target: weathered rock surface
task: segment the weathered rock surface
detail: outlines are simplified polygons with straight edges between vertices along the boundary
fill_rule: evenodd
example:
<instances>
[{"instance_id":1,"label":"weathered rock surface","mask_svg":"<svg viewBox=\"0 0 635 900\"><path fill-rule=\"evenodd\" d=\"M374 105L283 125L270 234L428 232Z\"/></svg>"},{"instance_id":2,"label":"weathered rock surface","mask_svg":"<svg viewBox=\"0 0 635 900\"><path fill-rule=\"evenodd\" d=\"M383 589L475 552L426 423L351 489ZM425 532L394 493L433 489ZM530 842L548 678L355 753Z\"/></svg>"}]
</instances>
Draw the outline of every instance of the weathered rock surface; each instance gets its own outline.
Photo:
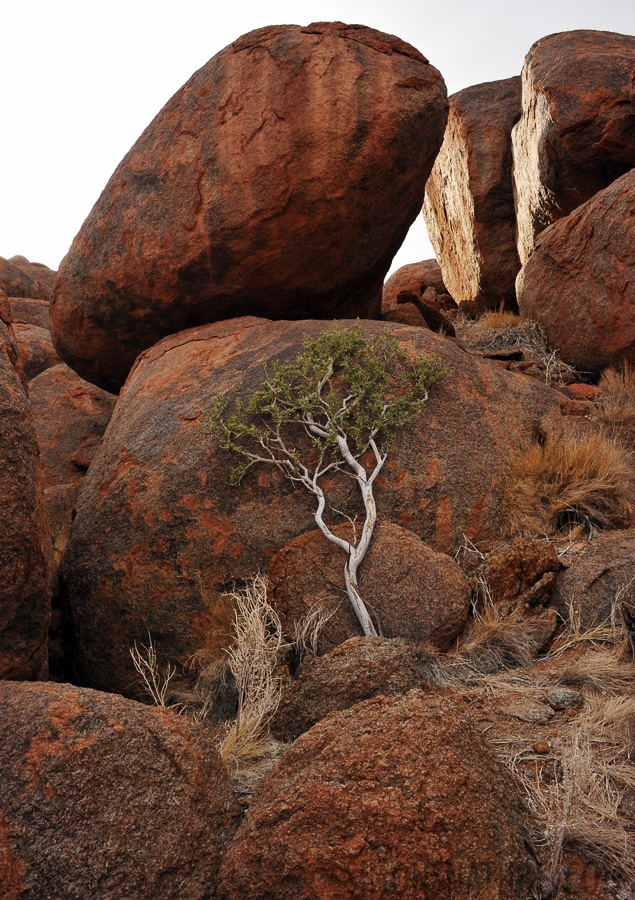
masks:
<instances>
[{"instance_id":1,"label":"weathered rock surface","mask_svg":"<svg viewBox=\"0 0 635 900\"><path fill-rule=\"evenodd\" d=\"M0 286L9 297L19 297L49 300L55 279L57 273L43 264L31 262L23 256L15 256L9 259L0 257Z\"/></svg>"},{"instance_id":2,"label":"weathered rock surface","mask_svg":"<svg viewBox=\"0 0 635 900\"><path fill-rule=\"evenodd\" d=\"M561 359L583 371L596 373L608 365L617 365L621 362L635 363L635 168L566 217L553 224L538 236L535 250L517 277L517 294L521 314L541 325L551 345L557 348Z\"/></svg>"},{"instance_id":3,"label":"weathered rock surface","mask_svg":"<svg viewBox=\"0 0 635 900\"><path fill-rule=\"evenodd\" d=\"M50 611L49 564L46 552L47 543L38 452L26 386L15 367L19 362L16 344L7 323L9 319L6 296L0 299L0 677L25 680L45 677L48 670L47 633Z\"/></svg>"},{"instance_id":4,"label":"weathered rock surface","mask_svg":"<svg viewBox=\"0 0 635 900\"><path fill-rule=\"evenodd\" d=\"M494 550L488 557L484 565L484 575L492 596L495 601L521 598L547 575L553 575L560 567L555 546L547 541L534 541L518 538L510 544Z\"/></svg>"},{"instance_id":5,"label":"weathered rock surface","mask_svg":"<svg viewBox=\"0 0 635 900\"><path fill-rule=\"evenodd\" d=\"M319 321L279 322L246 318L191 329L164 340L140 356L119 399L103 441L84 481L62 570L66 600L73 624L78 676L91 686L123 692L135 681L128 650L134 642L146 642L149 629L162 659L185 660L204 642L208 619L200 588L200 578L213 594L258 571L266 571L273 556L289 541L315 528L313 497L296 487L272 466L250 469L238 489L228 484L235 461L199 430L217 393L254 388L262 383L261 359L291 361L301 352L304 334L316 336L329 325ZM452 342L424 330L376 322L362 322L363 333L380 334L386 326L409 350L436 352L453 373L434 388L421 418L403 429L375 487L380 521L408 528L437 551L449 552L463 541L463 534L476 541L496 522L497 485L512 449L528 440L543 414L558 403L558 394L535 381L500 370L465 353ZM334 507L352 516L360 513L357 487L344 478L326 486Z\"/></svg>"},{"instance_id":6,"label":"weathered rock surface","mask_svg":"<svg viewBox=\"0 0 635 900\"><path fill-rule=\"evenodd\" d=\"M286 319L378 316L384 277L420 206L426 180L443 137L448 100L442 77L417 50L397 38L360 26L338 23L266 27L241 37L202 67L156 117L118 167L62 263L51 308L52 331L58 354L82 376L113 392L120 389L138 353L168 335L197 324L252 314Z\"/></svg>"},{"instance_id":7,"label":"weathered rock surface","mask_svg":"<svg viewBox=\"0 0 635 900\"><path fill-rule=\"evenodd\" d=\"M635 166L635 108L632 103L635 62L635 36L600 31L580 30L559 33L545 37L534 44L526 57L522 77L522 116L512 134L518 231L518 247L521 263L525 263L534 248L536 236L549 224L571 212L617 178Z\"/></svg>"},{"instance_id":8,"label":"weathered rock surface","mask_svg":"<svg viewBox=\"0 0 635 900\"><path fill-rule=\"evenodd\" d=\"M635 610L635 591L632 586L635 579L635 530L606 532L594 540L575 558L570 567L558 576L555 588L555 597L560 614L567 622L571 615L579 626L584 629L606 622L611 622L612 615L617 615L618 625L622 603Z\"/></svg>"},{"instance_id":9,"label":"weathered rock surface","mask_svg":"<svg viewBox=\"0 0 635 900\"><path fill-rule=\"evenodd\" d=\"M371 900L469 897L481 894L499 900L522 900L531 895L536 878L535 865L524 843L523 815L512 779L473 727L464 707L445 697L414 690L402 697L375 697L344 712L332 714L301 737L261 783L222 865L219 895L224 900L247 900L265 897L299 900Z\"/></svg>"},{"instance_id":10,"label":"weathered rock surface","mask_svg":"<svg viewBox=\"0 0 635 900\"><path fill-rule=\"evenodd\" d=\"M418 668L416 653L406 641L371 637L355 637L349 639L324 656L312 659L302 664L297 679L283 689L281 701L271 725L273 735L283 741L293 741L331 712L344 710L361 701L378 695L404 693L420 685L422 678Z\"/></svg>"},{"instance_id":11,"label":"weathered rock surface","mask_svg":"<svg viewBox=\"0 0 635 900\"><path fill-rule=\"evenodd\" d=\"M0 683L0 718L3 740L0 768L2 773L0 848L0 893L5 900L42 900L148 898L171 900L175 897L200 900L214 896L221 858L239 822L239 810L220 757L210 742L194 724L170 711L147 707L122 698L62 684L28 684Z\"/></svg>"},{"instance_id":12,"label":"weathered rock surface","mask_svg":"<svg viewBox=\"0 0 635 900\"><path fill-rule=\"evenodd\" d=\"M398 296L404 291L411 291L421 298L431 287L434 291L436 300L441 308L451 309L457 308L445 285L440 267L437 261L433 259L403 266L391 275L384 284L382 296L382 312L395 308L398 304Z\"/></svg>"},{"instance_id":13,"label":"weathered rock surface","mask_svg":"<svg viewBox=\"0 0 635 900\"><path fill-rule=\"evenodd\" d=\"M378 524L371 545L358 572L359 590L382 636L388 638L400 637L415 642L428 642L442 650L448 649L467 621L471 594L465 575L452 558L427 546L414 532L394 524ZM273 588L272 601L287 629L292 630L293 623L304 617L315 603L334 613L323 629L321 643L327 649L359 633L359 623L345 592L344 569L346 558L343 552L326 539L319 530L313 530L290 541L273 558L268 573ZM352 539L352 529L346 524L334 530L338 536Z\"/></svg>"},{"instance_id":14,"label":"weathered rock surface","mask_svg":"<svg viewBox=\"0 0 635 900\"><path fill-rule=\"evenodd\" d=\"M445 284L455 301L471 315L499 307L516 308L515 279L520 267L516 243L516 221L513 190L511 131L521 114L521 78L515 77L469 87L451 96L448 122L443 143L427 183L423 212L431 242L442 271Z\"/></svg>"},{"instance_id":15,"label":"weathered rock surface","mask_svg":"<svg viewBox=\"0 0 635 900\"><path fill-rule=\"evenodd\" d=\"M8 299L11 316L13 323L33 325L37 326L41 328L49 329L49 304L46 300L16 297L9 297Z\"/></svg>"},{"instance_id":16,"label":"weathered rock surface","mask_svg":"<svg viewBox=\"0 0 635 900\"><path fill-rule=\"evenodd\" d=\"M18 346L23 369L28 381L32 379L48 368L57 365L61 362L52 344L50 332L47 328L40 327L36 325L19 323L14 321L13 328Z\"/></svg>"}]
</instances>

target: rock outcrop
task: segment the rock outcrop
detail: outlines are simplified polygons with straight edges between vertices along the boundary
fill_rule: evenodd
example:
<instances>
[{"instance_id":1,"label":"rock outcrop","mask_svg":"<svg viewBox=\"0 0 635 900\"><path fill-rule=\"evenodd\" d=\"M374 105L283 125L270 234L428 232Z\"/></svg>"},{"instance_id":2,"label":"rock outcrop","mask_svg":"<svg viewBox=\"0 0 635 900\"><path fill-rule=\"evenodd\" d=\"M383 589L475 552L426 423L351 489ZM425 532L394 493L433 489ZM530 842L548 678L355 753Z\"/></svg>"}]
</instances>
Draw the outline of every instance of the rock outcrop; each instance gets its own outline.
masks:
<instances>
[{"instance_id":1,"label":"rock outcrop","mask_svg":"<svg viewBox=\"0 0 635 900\"><path fill-rule=\"evenodd\" d=\"M122 698L62 684L31 684L1 683L0 688L0 725L2 732L0 815L0 895L7 900L61 900L84 897L94 900L151 897L160 900L204 900L215 895L219 867L224 852L238 824L240 813L219 755L201 731L185 718L167 710L153 709Z\"/></svg>"},{"instance_id":2,"label":"rock outcrop","mask_svg":"<svg viewBox=\"0 0 635 900\"><path fill-rule=\"evenodd\" d=\"M524 816L511 777L472 726L464 707L446 698L414 690L402 697L380 697L365 701L344 712L332 714L301 737L261 783L222 865L219 892L221 900L345 900L384 900L389 897L411 900L428 897L440 900L480 895L503 900L523 900L532 894L536 879L535 864L527 849L523 829Z\"/></svg>"},{"instance_id":3,"label":"rock outcrop","mask_svg":"<svg viewBox=\"0 0 635 900\"><path fill-rule=\"evenodd\" d=\"M582 371L596 373L609 365L635 363L635 168L582 205L567 217L556 222L538 236L534 252L519 273L517 281L518 302L522 314L541 325L551 345L557 349L562 359Z\"/></svg>"},{"instance_id":4,"label":"rock outcrop","mask_svg":"<svg viewBox=\"0 0 635 900\"><path fill-rule=\"evenodd\" d=\"M24 324L15 322L13 328L23 369L27 379L29 381L50 367L60 364L60 360L52 344L50 332L47 328L31 324Z\"/></svg>"},{"instance_id":5,"label":"rock outcrop","mask_svg":"<svg viewBox=\"0 0 635 900\"><path fill-rule=\"evenodd\" d=\"M421 204L425 183L442 140L447 114L447 95L441 75L417 50L397 38L365 27L338 23L265 27L240 38L200 68L158 115L118 167L62 263L51 307L51 326L57 353L83 377L110 391L119 391L138 353L168 335L197 324L250 314L289 319L379 315L383 279Z\"/></svg>"},{"instance_id":6,"label":"rock outcrop","mask_svg":"<svg viewBox=\"0 0 635 900\"><path fill-rule=\"evenodd\" d=\"M57 273L43 264L31 262L23 256L15 256L9 259L0 257L0 288L10 297L32 298L49 301L55 279Z\"/></svg>"},{"instance_id":7,"label":"rock outcrop","mask_svg":"<svg viewBox=\"0 0 635 900\"><path fill-rule=\"evenodd\" d=\"M635 36L599 31L581 30L554 34L537 41L528 52L523 69L522 116L512 133L518 232L518 251L523 265L533 251L537 235L548 225L571 212L617 178L635 166L635 109L632 101L635 58Z\"/></svg>"},{"instance_id":8,"label":"rock outcrop","mask_svg":"<svg viewBox=\"0 0 635 900\"><path fill-rule=\"evenodd\" d=\"M439 649L446 650L464 627L468 614L471 594L465 575L452 558L429 547L413 532L394 524L377 524L371 545L358 574L360 593L371 611L379 633L386 638L404 637L413 642L428 642ZM272 602L288 631L317 604L333 614L323 629L321 641L324 648L330 648L359 633L357 617L346 595L344 576L345 554L328 541L319 530L312 530L287 543L273 558L268 572L272 587ZM350 525L337 527L335 534L349 540L353 537Z\"/></svg>"},{"instance_id":9,"label":"rock outcrop","mask_svg":"<svg viewBox=\"0 0 635 900\"><path fill-rule=\"evenodd\" d=\"M106 434L84 482L62 568L64 591L73 629L78 677L92 687L127 692L136 680L128 651L135 641L146 642L149 629L162 660L186 661L205 639L208 618L200 587L201 580L213 594L259 570L266 571L273 556L289 541L315 528L313 497L290 482L273 466L250 469L239 488L230 487L229 476L236 461L200 430L218 393L244 391L262 384L261 359L291 361L300 354L305 333L315 337L329 325L319 321L277 322L246 318L195 328L166 339L140 356L117 403ZM523 376L516 376L470 356L448 340L421 329L370 321L361 325L365 334L381 334L386 326L409 350L435 352L453 372L433 389L421 417L404 428L376 483L380 521L402 525L440 553L455 549L465 538L480 539L495 522L498 496L495 489L513 448L528 441L542 415L559 402L557 393ZM327 486L332 505L352 516L359 512L358 491L348 478Z\"/></svg>"},{"instance_id":10,"label":"rock outcrop","mask_svg":"<svg viewBox=\"0 0 635 900\"><path fill-rule=\"evenodd\" d=\"M451 96L448 122L443 143L427 183L423 212L431 242L443 274L443 280L455 301L470 315L503 306L512 309L516 306L515 281L520 265L516 244L516 221L513 190L511 132L521 113L521 78L515 77L469 87Z\"/></svg>"},{"instance_id":11,"label":"rock outcrop","mask_svg":"<svg viewBox=\"0 0 635 900\"><path fill-rule=\"evenodd\" d=\"M19 324L32 325L49 330L49 304L47 300L16 297L9 297L8 300L11 317L13 324Z\"/></svg>"},{"instance_id":12,"label":"rock outcrop","mask_svg":"<svg viewBox=\"0 0 635 900\"><path fill-rule=\"evenodd\" d=\"M47 634L50 612L48 541L45 522L38 452L29 402L16 344L10 324L9 308L6 297L0 297L0 677L25 680L45 677L48 671Z\"/></svg>"}]
</instances>

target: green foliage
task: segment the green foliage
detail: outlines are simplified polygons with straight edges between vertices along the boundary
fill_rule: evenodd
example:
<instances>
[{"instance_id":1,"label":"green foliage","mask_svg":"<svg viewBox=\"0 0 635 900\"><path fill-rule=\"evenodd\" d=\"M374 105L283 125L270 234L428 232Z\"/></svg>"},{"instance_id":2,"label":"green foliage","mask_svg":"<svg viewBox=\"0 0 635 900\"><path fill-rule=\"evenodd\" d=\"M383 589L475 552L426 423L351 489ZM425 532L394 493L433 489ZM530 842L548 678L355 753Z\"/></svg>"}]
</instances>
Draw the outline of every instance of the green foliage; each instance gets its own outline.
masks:
<instances>
[{"instance_id":1,"label":"green foliage","mask_svg":"<svg viewBox=\"0 0 635 900\"><path fill-rule=\"evenodd\" d=\"M232 483L239 483L246 470L255 462L274 462L292 479L304 468L296 446L304 430L321 459L334 460L329 467L339 468L342 437L356 460L374 444L385 454L394 441L395 430L421 414L430 388L450 372L434 356L427 354L410 355L386 329L381 335L364 336L359 321L351 327L324 332L314 339L305 334L303 350L295 362L284 364L274 362L270 372L263 362L265 376L262 386L250 392L246 400L218 397L210 412L208 425L202 430L218 436L223 447L242 456L242 460L232 474Z\"/></svg>"}]
</instances>

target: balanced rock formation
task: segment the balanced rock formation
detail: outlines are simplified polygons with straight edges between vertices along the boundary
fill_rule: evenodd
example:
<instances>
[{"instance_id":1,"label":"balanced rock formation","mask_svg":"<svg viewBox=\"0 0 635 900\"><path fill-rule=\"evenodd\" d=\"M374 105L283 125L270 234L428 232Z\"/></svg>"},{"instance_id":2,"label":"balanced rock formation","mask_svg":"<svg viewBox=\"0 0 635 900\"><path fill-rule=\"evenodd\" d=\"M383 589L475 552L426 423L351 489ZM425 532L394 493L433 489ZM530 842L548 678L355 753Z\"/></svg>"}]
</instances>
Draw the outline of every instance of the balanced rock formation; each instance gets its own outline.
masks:
<instances>
[{"instance_id":1,"label":"balanced rock formation","mask_svg":"<svg viewBox=\"0 0 635 900\"><path fill-rule=\"evenodd\" d=\"M488 897L494 900L523 900L532 895L537 872L525 842L523 810L511 777L472 725L464 707L447 698L413 690L403 696L374 698L327 717L298 739L259 786L222 865L219 888L220 900L365 900Z\"/></svg>"},{"instance_id":2,"label":"balanced rock formation","mask_svg":"<svg viewBox=\"0 0 635 900\"><path fill-rule=\"evenodd\" d=\"M597 372L607 366L635 362L635 168L582 205L567 217L556 222L539 235L534 251L517 277L518 302L522 315L541 325L550 344L558 349L561 359L584 372Z\"/></svg>"},{"instance_id":3,"label":"balanced rock formation","mask_svg":"<svg viewBox=\"0 0 635 900\"><path fill-rule=\"evenodd\" d=\"M464 627L468 616L471 594L466 578L459 566L451 557L428 546L413 532L397 525L380 523L376 527L370 547L358 574L360 592L383 636L387 638L401 637L417 643L428 642L439 649L446 650ZM359 625L354 611L346 596L344 574L345 554L317 530L312 530L287 543L273 558L268 573L273 588L272 602L288 630L317 604L333 614L322 630L321 642L324 648L330 648L359 633ZM335 534L348 540L353 538L351 526L345 525L335 529Z\"/></svg>"},{"instance_id":4,"label":"balanced rock formation","mask_svg":"<svg viewBox=\"0 0 635 900\"><path fill-rule=\"evenodd\" d=\"M359 702L378 695L404 693L421 684L422 676L418 668L416 653L408 643L399 639L388 640L384 638L359 636L347 640L325 655L308 660L302 664L297 679L284 687L279 705L271 724L273 735L283 741L293 741L331 712L345 710Z\"/></svg>"},{"instance_id":5,"label":"balanced rock formation","mask_svg":"<svg viewBox=\"0 0 635 900\"><path fill-rule=\"evenodd\" d=\"M7 900L60 900L83 897L99 900L134 898L205 900L215 895L220 862L241 815L221 759L207 737L186 718L167 710L151 708L114 696L62 684L26 684L4 683L0 685L0 725L2 732L0 815L0 895Z\"/></svg>"},{"instance_id":6,"label":"balanced rock formation","mask_svg":"<svg viewBox=\"0 0 635 900\"><path fill-rule=\"evenodd\" d=\"M45 523L38 452L28 396L15 342L10 324L9 307L6 297L0 295L0 677L25 680L45 677L48 671L47 634L50 612L48 541Z\"/></svg>"},{"instance_id":7,"label":"balanced rock formation","mask_svg":"<svg viewBox=\"0 0 635 900\"><path fill-rule=\"evenodd\" d=\"M566 215L635 166L635 109L632 102L635 59L635 36L600 31L580 30L551 35L536 42L526 56L522 77L522 117L512 133L518 232L518 252L524 265L534 248L536 237L547 225Z\"/></svg>"},{"instance_id":8,"label":"balanced rock formation","mask_svg":"<svg viewBox=\"0 0 635 900\"><path fill-rule=\"evenodd\" d=\"M417 50L397 38L360 26L338 23L265 27L241 37L202 67L156 117L118 167L62 263L51 308L52 331L58 354L82 376L108 390L119 391L138 353L168 335L194 325L247 314L289 319L379 315L383 279L421 204L426 180L442 140L447 114L447 96L442 77Z\"/></svg>"},{"instance_id":9,"label":"balanced rock formation","mask_svg":"<svg viewBox=\"0 0 635 900\"><path fill-rule=\"evenodd\" d=\"M40 263L32 263L23 256L15 256L9 259L0 257L0 288L10 297L32 298L49 301L56 275L55 271Z\"/></svg>"},{"instance_id":10,"label":"balanced rock formation","mask_svg":"<svg viewBox=\"0 0 635 900\"><path fill-rule=\"evenodd\" d=\"M262 360L294 360L301 352L305 333L315 337L332 326L320 321L282 322L243 318L190 329L160 342L140 356L117 403L110 424L84 482L62 568L62 581L72 629L78 677L91 686L125 693L137 682L128 651L135 641L146 642L149 630L162 660L185 661L205 642L210 617L201 593L201 580L213 595L258 571L266 571L273 556L291 540L315 528L313 496L290 482L273 466L253 467L235 488L228 481L236 460L200 431L218 394L259 387L263 380ZM526 377L514 375L470 356L450 341L425 330L375 322L361 322L364 334L381 334L385 327L411 351L435 352L452 373L433 388L421 418L404 427L375 485L380 522L402 525L439 552L450 552L467 537L477 541L495 524L498 499L496 488L513 448L527 442L543 414L558 403L558 393ZM350 479L334 479L327 487L331 505L353 517L361 511L358 490Z\"/></svg>"},{"instance_id":11,"label":"balanced rock formation","mask_svg":"<svg viewBox=\"0 0 635 900\"><path fill-rule=\"evenodd\" d=\"M520 265L516 244L516 222L513 193L511 132L521 113L521 78L515 77L469 87L451 96L449 116L443 144L427 183L423 213L431 241L448 289L455 301L468 313L475 314L502 306L515 309L515 281Z\"/></svg>"}]
</instances>

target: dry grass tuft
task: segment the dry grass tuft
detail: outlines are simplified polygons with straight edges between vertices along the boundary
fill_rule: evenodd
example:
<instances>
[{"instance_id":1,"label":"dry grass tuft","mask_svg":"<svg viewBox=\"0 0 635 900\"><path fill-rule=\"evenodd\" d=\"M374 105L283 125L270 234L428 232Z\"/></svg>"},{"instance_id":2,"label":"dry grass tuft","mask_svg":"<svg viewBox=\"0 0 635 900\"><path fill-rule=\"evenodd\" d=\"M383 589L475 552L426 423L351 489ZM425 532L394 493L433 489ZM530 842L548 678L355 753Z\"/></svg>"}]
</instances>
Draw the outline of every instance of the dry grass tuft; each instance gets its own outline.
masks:
<instances>
[{"instance_id":1,"label":"dry grass tuft","mask_svg":"<svg viewBox=\"0 0 635 900\"><path fill-rule=\"evenodd\" d=\"M608 528L625 526L633 523L635 516L635 467L633 455L611 436L601 432L586 436L575 442L565 443L553 436L543 444L535 443L512 459L503 490L502 511L509 536L531 536L548 535L573 526Z\"/></svg>"},{"instance_id":2,"label":"dry grass tuft","mask_svg":"<svg viewBox=\"0 0 635 900\"><path fill-rule=\"evenodd\" d=\"M291 646L292 654L291 670L294 675L304 660L317 657L319 640L321 633L328 622L337 612L340 604L328 605L319 601L312 605L307 614L293 625Z\"/></svg>"},{"instance_id":3,"label":"dry grass tuft","mask_svg":"<svg viewBox=\"0 0 635 900\"><path fill-rule=\"evenodd\" d=\"M595 404L596 411L595 417L606 425L612 427L619 433L624 432L635 433L635 368L626 364L620 369L608 368L602 373L598 386L600 393L599 397Z\"/></svg>"},{"instance_id":4,"label":"dry grass tuft","mask_svg":"<svg viewBox=\"0 0 635 900\"><path fill-rule=\"evenodd\" d=\"M145 691L156 706L167 708L178 708L178 704L174 703L171 697L172 692L171 683L176 673L176 669L169 662L162 672L158 661L155 647L149 633L148 635L148 644L139 647L136 642L130 650L130 654L135 668L141 679Z\"/></svg>"},{"instance_id":5,"label":"dry grass tuft","mask_svg":"<svg viewBox=\"0 0 635 900\"><path fill-rule=\"evenodd\" d=\"M610 695L618 695L633 689L635 685L635 664L632 659L625 658L618 647L608 647L594 648L582 656L562 671L558 679L561 684L573 685L577 687Z\"/></svg>"}]
</instances>

